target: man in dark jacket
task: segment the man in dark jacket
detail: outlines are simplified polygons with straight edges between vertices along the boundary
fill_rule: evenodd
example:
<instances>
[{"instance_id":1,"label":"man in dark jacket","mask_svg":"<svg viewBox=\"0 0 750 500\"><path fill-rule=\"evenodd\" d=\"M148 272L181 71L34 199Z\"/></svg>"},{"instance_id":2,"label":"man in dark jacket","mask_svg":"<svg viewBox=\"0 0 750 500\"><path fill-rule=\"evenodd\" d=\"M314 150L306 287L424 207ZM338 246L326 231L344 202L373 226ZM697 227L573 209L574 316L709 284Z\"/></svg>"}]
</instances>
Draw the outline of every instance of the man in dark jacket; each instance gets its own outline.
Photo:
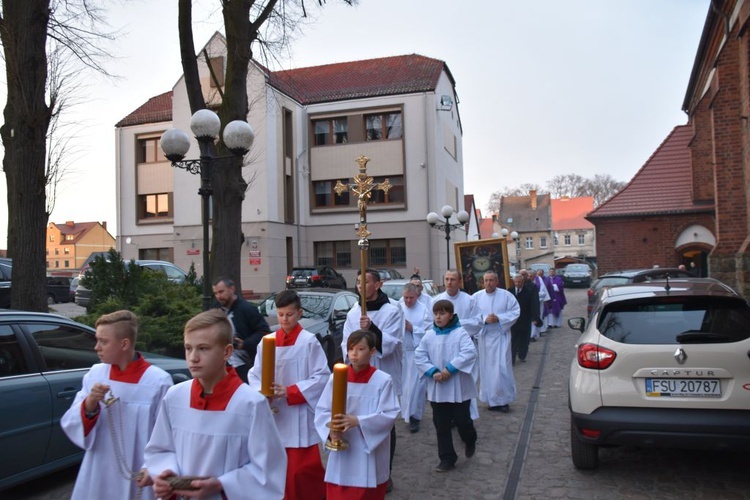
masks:
<instances>
[{"instance_id":1,"label":"man in dark jacket","mask_svg":"<svg viewBox=\"0 0 750 500\"><path fill-rule=\"evenodd\" d=\"M526 283L524 277L520 274L516 274L513 279L514 285L508 288L508 291L512 293L516 298L520 307L520 315L518 319L511 328L511 349L513 364L515 364L516 356L525 363L530 340L532 322L539 324L541 323L539 304L538 291L533 284Z\"/></svg>"},{"instance_id":2,"label":"man in dark jacket","mask_svg":"<svg viewBox=\"0 0 750 500\"><path fill-rule=\"evenodd\" d=\"M256 307L237 295L234 282L225 276L213 281L213 291L216 301L212 307L221 308L225 313L232 324L235 343L235 349L229 362L236 370L241 379L246 382L249 369L253 366L257 350L257 346L264 335L271 331L267 323Z\"/></svg>"}]
</instances>

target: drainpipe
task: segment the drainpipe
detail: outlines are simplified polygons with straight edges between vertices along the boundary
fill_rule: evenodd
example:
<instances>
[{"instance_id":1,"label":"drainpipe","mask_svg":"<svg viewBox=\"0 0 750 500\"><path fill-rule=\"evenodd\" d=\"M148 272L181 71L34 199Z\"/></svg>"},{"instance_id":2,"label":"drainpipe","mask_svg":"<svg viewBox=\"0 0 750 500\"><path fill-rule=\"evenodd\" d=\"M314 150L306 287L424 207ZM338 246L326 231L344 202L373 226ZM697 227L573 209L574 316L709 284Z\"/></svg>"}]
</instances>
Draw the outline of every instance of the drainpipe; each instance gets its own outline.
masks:
<instances>
[{"instance_id":1,"label":"drainpipe","mask_svg":"<svg viewBox=\"0 0 750 500\"><path fill-rule=\"evenodd\" d=\"M424 134L424 161L423 165L425 169L426 179L426 211L424 212L423 221L424 222L424 217L431 211L430 192L431 188L430 179L430 165L428 133L428 123L429 113L428 102L429 98L427 93L423 93L423 98L424 120L423 124ZM433 266L432 235L428 227L428 249L430 276L434 281ZM435 282L440 282L437 279Z\"/></svg>"}]
</instances>

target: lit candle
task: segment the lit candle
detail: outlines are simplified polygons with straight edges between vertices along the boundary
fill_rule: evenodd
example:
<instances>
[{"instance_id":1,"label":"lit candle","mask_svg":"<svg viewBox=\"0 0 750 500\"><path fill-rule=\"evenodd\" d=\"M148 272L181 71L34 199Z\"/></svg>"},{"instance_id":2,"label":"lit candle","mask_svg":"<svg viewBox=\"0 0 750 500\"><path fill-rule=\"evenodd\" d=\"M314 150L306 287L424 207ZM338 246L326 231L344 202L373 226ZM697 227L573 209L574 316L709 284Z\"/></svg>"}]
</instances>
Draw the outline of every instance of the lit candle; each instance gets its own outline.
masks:
<instances>
[{"instance_id":1,"label":"lit candle","mask_svg":"<svg viewBox=\"0 0 750 500\"><path fill-rule=\"evenodd\" d=\"M347 385L348 373L348 365L341 363L336 363L333 368L333 385L332 408L332 417L339 414L346 414Z\"/></svg>"},{"instance_id":2,"label":"lit candle","mask_svg":"<svg viewBox=\"0 0 750 500\"><path fill-rule=\"evenodd\" d=\"M275 334L264 336L262 340L263 344L262 367L261 388L261 392L265 397L273 396L272 384L274 383L275 367Z\"/></svg>"}]
</instances>

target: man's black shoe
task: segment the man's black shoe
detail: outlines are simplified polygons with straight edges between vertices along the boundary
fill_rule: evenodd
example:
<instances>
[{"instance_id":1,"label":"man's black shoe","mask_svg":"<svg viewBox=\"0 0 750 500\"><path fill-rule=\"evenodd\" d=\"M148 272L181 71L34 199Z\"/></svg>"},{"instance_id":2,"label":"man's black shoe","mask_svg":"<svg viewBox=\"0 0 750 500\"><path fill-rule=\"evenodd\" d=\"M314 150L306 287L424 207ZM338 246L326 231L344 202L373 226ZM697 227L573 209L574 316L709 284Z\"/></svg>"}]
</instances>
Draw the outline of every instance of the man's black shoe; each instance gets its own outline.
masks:
<instances>
[{"instance_id":1,"label":"man's black shoe","mask_svg":"<svg viewBox=\"0 0 750 500\"><path fill-rule=\"evenodd\" d=\"M466 444L465 449L465 454L466 458L470 458L475 455L476 447L476 441L474 441L474 442Z\"/></svg>"},{"instance_id":2,"label":"man's black shoe","mask_svg":"<svg viewBox=\"0 0 750 500\"><path fill-rule=\"evenodd\" d=\"M441 461L439 465L434 469L437 472L447 472L452 470L455 469L455 464L449 462L445 462Z\"/></svg>"},{"instance_id":3,"label":"man's black shoe","mask_svg":"<svg viewBox=\"0 0 750 500\"><path fill-rule=\"evenodd\" d=\"M509 411L509 405L505 404L507 405L502 405L498 407L498 411L505 413L508 413Z\"/></svg>"},{"instance_id":4,"label":"man's black shoe","mask_svg":"<svg viewBox=\"0 0 750 500\"><path fill-rule=\"evenodd\" d=\"M411 418L410 416L409 429L410 433L415 433L419 432L420 428L420 421L419 419Z\"/></svg>"}]
</instances>

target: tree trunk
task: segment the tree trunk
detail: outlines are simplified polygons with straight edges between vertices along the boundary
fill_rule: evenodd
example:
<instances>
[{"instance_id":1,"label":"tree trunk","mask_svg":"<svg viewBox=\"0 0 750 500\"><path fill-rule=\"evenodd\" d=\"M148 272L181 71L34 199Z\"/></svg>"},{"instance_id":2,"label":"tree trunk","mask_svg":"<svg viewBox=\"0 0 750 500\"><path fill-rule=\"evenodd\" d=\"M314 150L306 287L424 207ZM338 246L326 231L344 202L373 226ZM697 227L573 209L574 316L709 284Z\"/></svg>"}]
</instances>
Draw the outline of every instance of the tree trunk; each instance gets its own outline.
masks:
<instances>
[{"instance_id":1,"label":"tree trunk","mask_svg":"<svg viewBox=\"0 0 750 500\"><path fill-rule=\"evenodd\" d=\"M46 40L49 17L49 0L4 0L0 32L5 55L7 90L7 102L4 111L4 123L0 129L0 133L5 151L3 162L7 183L8 213L8 256L13 258L11 308L47 312L45 239L48 216L46 210L45 177L46 139L51 116L45 97L47 74Z\"/></svg>"},{"instance_id":2,"label":"tree trunk","mask_svg":"<svg viewBox=\"0 0 750 500\"><path fill-rule=\"evenodd\" d=\"M242 206L247 185L242 175L242 163L239 158L235 160L216 162L212 169L211 178L213 193L213 223L210 272L203 278L213 280L220 276L230 277L235 283L238 291L242 291L241 280ZM227 60L224 95L224 99L218 111L223 126L235 119L246 120L248 112L247 75L251 52L251 44L257 34L251 31L250 13L251 1L224 2L223 11L227 42ZM179 0L179 33L183 68L188 97L192 113L206 107L199 82L191 22L191 0ZM220 142L218 152L211 144L202 147L201 154L225 156L230 154Z\"/></svg>"}]
</instances>

